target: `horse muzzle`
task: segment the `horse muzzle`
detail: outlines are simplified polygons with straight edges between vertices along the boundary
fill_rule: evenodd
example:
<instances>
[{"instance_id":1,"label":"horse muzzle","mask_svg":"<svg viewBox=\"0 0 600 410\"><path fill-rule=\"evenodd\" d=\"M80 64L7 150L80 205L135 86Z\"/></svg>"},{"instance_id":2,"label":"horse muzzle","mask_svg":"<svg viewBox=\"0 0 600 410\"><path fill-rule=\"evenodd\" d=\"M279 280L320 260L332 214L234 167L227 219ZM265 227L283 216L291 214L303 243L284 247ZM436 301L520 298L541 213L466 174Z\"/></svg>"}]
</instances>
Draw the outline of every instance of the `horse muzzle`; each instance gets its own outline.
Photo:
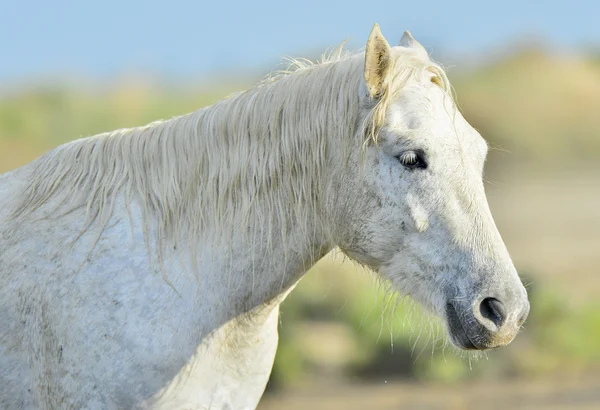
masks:
<instances>
[{"instance_id":1,"label":"horse muzzle","mask_svg":"<svg viewBox=\"0 0 600 410\"><path fill-rule=\"evenodd\" d=\"M512 341L527 318L530 307L526 295L517 297L501 299L489 296L476 298L473 303L467 303L460 301L451 301L446 304L446 316L450 338L457 347L466 350L484 350L506 345Z\"/></svg>"}]
</instances>

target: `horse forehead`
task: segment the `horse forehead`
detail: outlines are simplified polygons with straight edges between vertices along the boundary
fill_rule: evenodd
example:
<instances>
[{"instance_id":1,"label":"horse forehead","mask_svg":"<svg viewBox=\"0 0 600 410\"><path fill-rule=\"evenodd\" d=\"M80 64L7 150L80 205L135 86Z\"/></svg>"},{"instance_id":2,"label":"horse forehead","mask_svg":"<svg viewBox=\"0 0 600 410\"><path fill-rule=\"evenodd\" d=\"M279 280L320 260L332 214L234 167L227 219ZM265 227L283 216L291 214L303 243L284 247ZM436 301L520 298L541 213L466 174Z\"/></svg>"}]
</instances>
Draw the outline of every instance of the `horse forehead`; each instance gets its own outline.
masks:
<instances>
[{"instance_id":1,"label":"horse forehead","mask_svg":"<svg viewBox=\"0 0 600 410\"><path fill-rule=\"evenodd\" d=\"M402 126L408 129L417 129L422 126L431 126L432 122L447 125L453 122L455 108L452 99L436 86L425 85L415 81L410 84L405 86L401 93L392 103L389 111L390 117L389 122L397 126Z\"/></svg>"}]
</instances>

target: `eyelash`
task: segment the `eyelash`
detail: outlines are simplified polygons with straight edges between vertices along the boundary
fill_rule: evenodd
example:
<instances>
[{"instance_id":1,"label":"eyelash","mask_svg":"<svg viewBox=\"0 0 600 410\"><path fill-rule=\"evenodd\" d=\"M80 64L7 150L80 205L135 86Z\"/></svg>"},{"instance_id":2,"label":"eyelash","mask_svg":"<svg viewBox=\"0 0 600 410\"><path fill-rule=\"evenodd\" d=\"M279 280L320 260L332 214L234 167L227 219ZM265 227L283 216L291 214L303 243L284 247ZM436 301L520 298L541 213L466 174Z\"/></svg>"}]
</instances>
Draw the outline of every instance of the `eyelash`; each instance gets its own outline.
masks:
<instances>
[{"instance_id":1,"label":"eyelash","mask_svg":"<svg viewBox=\"0 0 600 410\"><path fill-rule=\"evenodd\" d=\"M427 163L425 158L425 154L422 150L419 149L415 150L411 150L405 151L395 157L404 167L410 170L417 169L427 169Z\"/></svg>"}]
</instances>

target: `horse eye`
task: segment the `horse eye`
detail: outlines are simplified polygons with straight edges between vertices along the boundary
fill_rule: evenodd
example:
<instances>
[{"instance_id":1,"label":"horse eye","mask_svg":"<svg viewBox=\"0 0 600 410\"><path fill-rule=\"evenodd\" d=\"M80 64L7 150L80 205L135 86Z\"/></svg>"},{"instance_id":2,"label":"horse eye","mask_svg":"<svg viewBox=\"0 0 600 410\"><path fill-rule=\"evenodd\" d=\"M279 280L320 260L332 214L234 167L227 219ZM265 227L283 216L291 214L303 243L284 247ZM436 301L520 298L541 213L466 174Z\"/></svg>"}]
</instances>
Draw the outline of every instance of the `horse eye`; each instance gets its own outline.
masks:
<instances>
[{"instance_id":1,"label":"horse eye","mask_svg":"<svg viewBox=\"0 0 600 410\"><path fill-rule=\"evenodd\" d=\"M423 169L427 168L427 164L425 160L425 156L423 150L410 150L402 153L396 157L403 166L408 169L414 169L418 168Z\"/></svg>"}]
</instances>

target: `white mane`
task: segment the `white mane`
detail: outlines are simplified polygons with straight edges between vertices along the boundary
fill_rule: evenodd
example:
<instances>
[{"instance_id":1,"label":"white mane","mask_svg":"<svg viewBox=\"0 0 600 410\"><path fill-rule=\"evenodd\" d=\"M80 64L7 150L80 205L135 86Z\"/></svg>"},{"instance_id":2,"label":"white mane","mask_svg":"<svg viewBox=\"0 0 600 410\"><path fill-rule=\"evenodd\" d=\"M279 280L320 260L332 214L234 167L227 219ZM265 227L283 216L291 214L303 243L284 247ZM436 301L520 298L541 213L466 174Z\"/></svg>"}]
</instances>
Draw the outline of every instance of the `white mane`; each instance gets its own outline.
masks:
<instances>
[{"instance_id":1,"label":"white mane","mask_svg":"<svg viewBox=\"0 0 600 410\"><path fill-rule=\"evenodd\" d=\"M146 227L156 229L156 244L175 246L186 243L191 250L207 228L212 226L215 235L229 235L238 227L253 221L269 230L271 221L279 220L283 230L295 223L309 220L299 214L319 215L320 197L325 190L323 173L335 171L327 168L326 161L333 151L339 154L339 164L366 141L377 142L377 128L384 123L387 107L409 79L429 71L434 73L447 91L448 83L442 70L409 48L394 48L393 72L376 104L371 107L359 107L358 91L362 80L364 59L362 53L342 55L341 49L320 63L292 60L293 70L277 74L254 88L187 115L135 128L117 130L68 143L41 157L34 164L34 178L21 198L16 198L16 219L27 217L55 196L60 195L57 208L44 211L45 216L62 209L86 206L88 214L86 229L93 223L108 224L118 192L123 195L127 204L134 200L142 210Z\"/></svg>"}]
</instances>

